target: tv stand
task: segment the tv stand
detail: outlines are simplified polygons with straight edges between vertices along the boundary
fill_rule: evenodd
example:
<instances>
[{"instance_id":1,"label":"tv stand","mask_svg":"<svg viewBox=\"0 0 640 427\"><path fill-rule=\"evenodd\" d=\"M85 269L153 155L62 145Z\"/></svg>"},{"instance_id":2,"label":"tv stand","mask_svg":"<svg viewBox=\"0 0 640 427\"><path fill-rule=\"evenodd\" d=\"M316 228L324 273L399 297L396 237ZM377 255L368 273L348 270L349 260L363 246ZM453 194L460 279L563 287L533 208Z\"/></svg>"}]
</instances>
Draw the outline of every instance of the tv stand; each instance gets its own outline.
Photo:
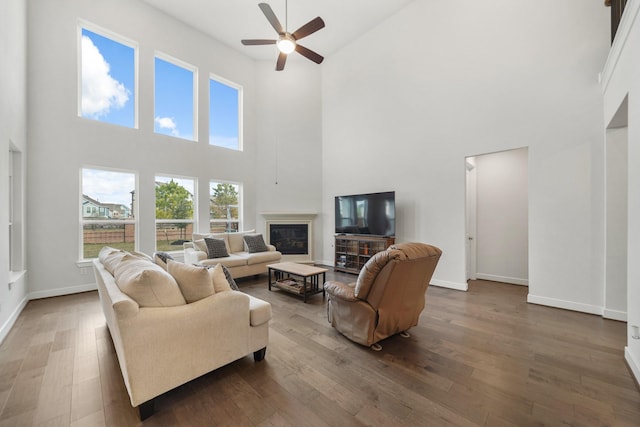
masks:
<instances>
[{"instance_id":1,"label":"tv stand","mask_svg":"<svg viewBox=\"0 0 640 427\"><path fill-rule=\"evenodd\" d=\"M369 259L378 252L386 250L389 246L395 243L395 237L383 237L360 235L347 235L341 234L335 236L335 257L334 270L355 274L359 274L360 270Z\"/></svg>"}]
</instances>

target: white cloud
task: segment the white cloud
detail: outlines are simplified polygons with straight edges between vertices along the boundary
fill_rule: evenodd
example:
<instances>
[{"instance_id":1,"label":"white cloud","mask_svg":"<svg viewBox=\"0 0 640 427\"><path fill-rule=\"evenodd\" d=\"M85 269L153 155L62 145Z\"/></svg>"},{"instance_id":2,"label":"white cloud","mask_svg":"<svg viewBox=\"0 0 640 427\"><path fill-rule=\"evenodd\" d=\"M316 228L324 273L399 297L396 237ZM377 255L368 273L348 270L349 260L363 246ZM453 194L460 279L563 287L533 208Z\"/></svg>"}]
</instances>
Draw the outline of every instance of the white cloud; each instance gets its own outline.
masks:
<instances>
[{"instance_id":1,"label":"white cloud","mask_svg":"<svg viewBox=\"0 0 640 427\"><path fill-rule=\"evenodd\" d=\"M172 117L156 117L154 121L161 129L165 129L170 130L172 135L175 136L179 136L179 132L177 128L177 125Z\"/></svg>"},{"instance_id":2,"label":"white cloud","mask_svg":"<svg viewBox=\"0 0 640 427\"><path fill-rule=\"evenodd\" d=\"M105 59L89 37L83 35L82 40L82 115L97 118L108 114L111 108L119 109L123 107L129 99L130 91L120 82L114 79L110 74L110 65Z\"/></svg>"}]
</instances>

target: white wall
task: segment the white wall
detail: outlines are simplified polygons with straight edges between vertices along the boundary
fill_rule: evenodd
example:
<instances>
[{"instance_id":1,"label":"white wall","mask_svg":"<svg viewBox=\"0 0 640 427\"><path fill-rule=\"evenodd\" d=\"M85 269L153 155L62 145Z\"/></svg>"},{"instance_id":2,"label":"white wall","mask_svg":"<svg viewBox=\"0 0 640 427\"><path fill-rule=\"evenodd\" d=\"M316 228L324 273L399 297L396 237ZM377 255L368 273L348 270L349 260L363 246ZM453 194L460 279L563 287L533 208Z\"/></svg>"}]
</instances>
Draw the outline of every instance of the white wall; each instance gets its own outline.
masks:
<instances>
[{"instance_id":1,"label":"white wall","mask_svg":"<svg viewBox=\"0 0 640 427\"><path fill-rule=\"evenodd\" d=\"M477 198L476 223L477 278L521 285L528 285L528 157L526 148L522 148L484 155L475 157L476 162Z\"/></svg>"},{"instance_id":2,"label":"white wall","mask_svg":"<svg viewBox=\"0 0 640 427\"><path fill-rule=\"evenodd\" d=\"M139 180L139 249L150 254L154 249L154 175L169 174L193 177L199 181L199 201L208 200L208 181L214 179L223 179L244 183L244 229L264 227L259 211L279 210L281 206L297 207L296 202L300 197L304 202L300 211L318 207L320 198L316 187L310 196L307 188L319 179L320 170L307 169L306 187L290 186L275 198L259 196L271 186L263 173L272 163L259 145L264 140L258 130L267 127L272 117L264 116L259 109L268 104L259 97L273 94L266 90L261 92L259 75L263 67L247 57L140 2L127 1L71 0L63 2L34 1L29 3L29 135L30 151L28 167L29 187L29 262L38 266L28 280L32 298L91 289L94 281L90 270L80 269L76 264L79 254L78 200L79 196L79 169L86 165L138 171ZM198 67L199 135L208 135L208 75L213 73L244 86L244 152L238 152L209 146L206 138L196 143L153 134L153 59L155 51L160 51ZM139 130L133 130L77 117L77 21L79 17L139 43ZM298 76L286 97L293 108L288 112L294 121L303 118L302 124L308 124L308 116L320 107L305 110L306 98L300 97L292 90L304 86L303 78ZM311 125L311 136L299 146L288 151L283 159L289 164L299 164L307 159L305 148L319 139L319 124ZM200 229L208 229L208 205L201 203L198 210ZM298 138L297 131L283 136L282 147L293 145L288 138ZM307 89L304 94L313 96L310 105L319 104L319 94ZM294 61L286 67L296 75ZM311 84L319 78L311 76Z\"/></svg>"},{"instance_id":3,"label":"white wall","mask_svg":"<svg viewBox=\"0 0 640 427\"><path fill-rule=\"evenodd\" d=\"M640 170L635 167L640 156L640 72L640 57L636 54L640 49L640 25L637 20L640 13L640 3L636 2L628 2L610 54L603 72L602 87L604 98L604 124L610 123L623 103L628 100L627 146L628 150L628 200L627 288L627 313L628 337L625 357L637 380L640 381L640 339L632 338L632 326L640 327L640 265L637 260L640 259Z\"/></svg>"},{"instance_id":4,"label":"white wall","mask_svg":"<svg viewBox=\"0 0 640 427\"><path fill-rule=\"evenodd\" d=\"M601 314L603 299L604 190L602 140L602 102L597 81L609 48L609 10L599 2L536 0L513 2L506 0L437 2L417 0L326 60L323 71L323 212L331 213L335 194L395 189L397 200L397 240L419 240L437 245L444 251L432 283L465 289L464 157L527 146L529 150L529 301ZM331 233L324 233L324 262L329 262L333 241ZM324 230L333 230L333 216L325 214Z\"/></svg>"},{"instance_id":5,"label":"white wall","mask_svg":"<svg viewBox=\"0 0 640 427\"><path fill-rule=\"evenodd\" d=\"M27 294L25 274L19 275L17 280L9 285L10 280L8 223L9 215L7 207L9 199L8 182L9 149L11 145L21 153L23 161L26 157L27 143L27 81L26 77L27 41L27 12L25 0L3 0L0 4L0 65L0 145L0 278L0 342L5 338L27 300ZM24 229L25 224L13 224L19 226Z\"/></svg>"}]
</instances>

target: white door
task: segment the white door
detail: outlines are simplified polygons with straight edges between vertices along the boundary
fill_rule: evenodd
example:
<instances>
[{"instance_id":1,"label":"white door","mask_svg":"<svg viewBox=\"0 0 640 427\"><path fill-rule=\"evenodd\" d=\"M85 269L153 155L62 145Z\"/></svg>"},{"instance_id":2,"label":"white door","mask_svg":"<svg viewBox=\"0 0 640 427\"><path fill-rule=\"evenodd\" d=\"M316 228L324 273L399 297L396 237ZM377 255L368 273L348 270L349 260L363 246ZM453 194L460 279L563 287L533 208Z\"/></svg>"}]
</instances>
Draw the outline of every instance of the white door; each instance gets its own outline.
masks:
<instances>
[{"instance_id":1,"label":"white door","mask_svg":"<svg viewBox=\"0 0 640 427\"><path fill-rule=\"evenodd\" d=\"M465 159L466 177L466 231L465 236L466 242L465 246L466 254L466 276L467 280L475 280L476 278L476 228L476 211L477 207L476 196L476 178L475 157L469 157Z\"/></svg>"}]
</instances>

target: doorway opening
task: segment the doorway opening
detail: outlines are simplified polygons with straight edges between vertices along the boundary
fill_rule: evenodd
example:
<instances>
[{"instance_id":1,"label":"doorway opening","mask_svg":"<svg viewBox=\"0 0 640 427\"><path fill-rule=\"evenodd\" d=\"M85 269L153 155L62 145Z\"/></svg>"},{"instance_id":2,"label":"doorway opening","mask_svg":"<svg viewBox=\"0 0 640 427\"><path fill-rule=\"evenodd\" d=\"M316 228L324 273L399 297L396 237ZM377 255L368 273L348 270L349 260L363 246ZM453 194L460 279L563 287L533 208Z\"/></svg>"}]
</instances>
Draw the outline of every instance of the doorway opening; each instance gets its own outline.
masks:
<instances>
[{"instance_id":1,"label":"doorway opening","mask_svg":"<svg viewBox=\"0 0 640 427\"><path fill-rule=\"evenodd\" d=\"M466 271L467 280L486 280L528 286L528 150L527 147L505 151L465 157L466 183Z\"/></svg>"},{"instance_id":2,"label":"doorway opening","mask_svg":"<svg viewBox=\"0 0 640 427\"><path fill-rule=\"evenodd\" d=\"M628 236L628 110L628 97L625 97L607 128L605 146L606 172L605 197L606 201L605 226L605 281L603 317L621 321L627 321L627 268L628 256L627 252Z\"/></svg>"}]
</instances>

